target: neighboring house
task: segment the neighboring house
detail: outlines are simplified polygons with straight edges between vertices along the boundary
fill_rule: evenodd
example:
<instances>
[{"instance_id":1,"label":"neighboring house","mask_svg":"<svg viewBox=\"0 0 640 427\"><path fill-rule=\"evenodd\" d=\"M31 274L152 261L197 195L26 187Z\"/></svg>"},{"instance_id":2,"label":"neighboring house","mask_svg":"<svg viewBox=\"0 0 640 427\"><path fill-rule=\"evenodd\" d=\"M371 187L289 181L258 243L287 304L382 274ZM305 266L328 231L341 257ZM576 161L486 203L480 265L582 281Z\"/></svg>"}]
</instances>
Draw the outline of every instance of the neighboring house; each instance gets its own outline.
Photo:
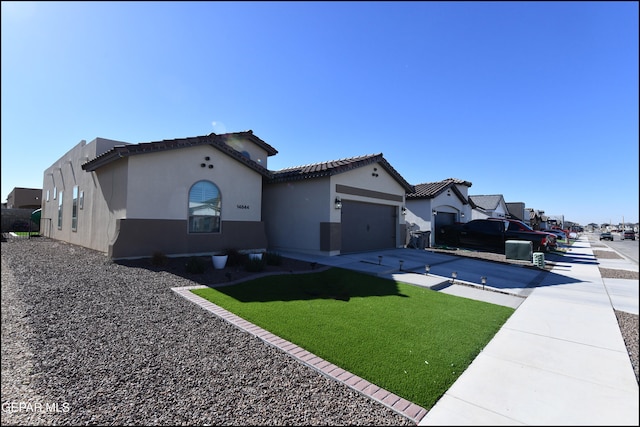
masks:
<instances>
[{"instance_id":1,"label":"neighboring house","mask_svg":"<svg viewBox=\"0 0 640 427\"><path fill-rule=\"evenodd\" d=\"M3 205L1 218L2 226L2 232L21 231L39 231L39 224L33 215L34 211L41 208L42 198L42 189L15 187L9 194L7 198L7 203Z\"/></svg>"},{"instance_id":2,"label":"neighboring house","mask_svg":"<svg viewBox=\"0 0 640 427\"><path fill-rule=\"evenodd\" d=\"M554 228L554 227L562 229L565 229L565 226L564 215L549 215L547 221L547 226L550 228Z\"/></svg>"},{"instance_id":3,"label":"neighboring house","mask_svg":"<svg viewBox=\"0 0 640 427\"><path fill-rule=\"evenodd\" d=\"M528 225L529 223L529 212L525 208L525 202L506 202L507 210L507 218L516 219L521 221Z\"/></svg>"},{"instance_id":4,"label":"neighboring house","mask_svg":"<svg viewBox=\"0 0 640 427\"><path fill-rule=\"evenodd\" d=\"M32 209L39 209L42 205L42 198L43 190L41 189L16 187L8 194L7 199L6 208L13 209L11 208Z\"/></svg>"},{"instance_id":5,"label":"neighboring house","mask_svg":"<svg viewBox=\"0 0 640 427\"><path fill-rule=\"evenodd\" d=\"M472 211L472 219L501 218L507 218L509 212L503 196L498 194L499 195L470 195L469 198L473 203L474 207Z\"/></svg>"},{"instance_id":6,"label":"neighboring house","mask_svg":"<svg viewBox=\"0 0 640 427\"><path fill-rule=\"evenodd\" d=\"M150 257L157 251L172 256L191 254L212 254L229 248L241 250L264 250L267 245L265 227L261 217L263 179L272 176L267 169L267 158L278 152L250 131L219 135L213 134L202 136L135 144L97 138L88 144L83 140L44 171L43 189L45 196L41 220L42 235L104 252L112 259Z\"/></svg>"},{"instance_id":7,"label":"neighboring house","mask_svg":"<svg viewBox=\"0 0 640 427\"><path fill-rule=\"evenodd\" d=\"M547 226L548 216L544 215L544 211L527 208L529 212L529 224L532 229L536 230L540 230L550 228Z\"/></svg>"},{"instance_id":8,"label":"neighboring house","mask_svg":"<svg viewBox=\"0 0 640 427\"><path fill-rule=\"evenodd\" d=\"M416 184L413 191L407 193L406 198L407 213L405 217L406 223L412 227L413 231L429 232L429 245L441 244L439 231L442 226L452 224L456 222L464 222L469 221L473 205L468 196L468 189L472 186L471 182L453 178L449 178L442 181Z\"/></svg>"},{"instance_id":9,"label":"neighboring house","mask_svg":"<svg viewBox=\"0 0 640 427\"><path fill-rule=\"evenodd\" d=\"M263 219L266 225L269 247L277 251L286 250L307 253L333 255L352 252L403 247L405 242L405 228L404 224L405 194L412 191L412 187L384 158L381 153L288 168L272 172L272 177L265 181L263 201Z\"/></svg>"}]
</instances>

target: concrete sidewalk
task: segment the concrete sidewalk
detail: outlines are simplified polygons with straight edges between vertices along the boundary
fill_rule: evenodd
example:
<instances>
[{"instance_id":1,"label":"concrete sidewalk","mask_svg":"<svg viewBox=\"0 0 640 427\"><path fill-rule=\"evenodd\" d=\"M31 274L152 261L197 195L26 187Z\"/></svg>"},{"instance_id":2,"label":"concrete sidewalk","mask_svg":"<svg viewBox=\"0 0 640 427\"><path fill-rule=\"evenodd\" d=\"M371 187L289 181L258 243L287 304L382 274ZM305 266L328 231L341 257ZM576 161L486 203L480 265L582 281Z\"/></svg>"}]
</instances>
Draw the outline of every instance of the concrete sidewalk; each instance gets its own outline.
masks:
<instances>
[{"instance_id":1,"label":"concrete sidewalk","mask_svg":"<svg viewBox=\"0 0 640 427\"><path fill-rule=\"evenodd\" d=\"M617 321L610 289L614 284L606 284L601 277L587 238L580 238L571 248L570 255L583 262L560 263L553 269L549 278L536 287L468 368L420 422L420 426L435 425L639 425L639 388ZM635 281L636 302L626 301L637 314L637 281Z\"/></svg>"}]
</instances>

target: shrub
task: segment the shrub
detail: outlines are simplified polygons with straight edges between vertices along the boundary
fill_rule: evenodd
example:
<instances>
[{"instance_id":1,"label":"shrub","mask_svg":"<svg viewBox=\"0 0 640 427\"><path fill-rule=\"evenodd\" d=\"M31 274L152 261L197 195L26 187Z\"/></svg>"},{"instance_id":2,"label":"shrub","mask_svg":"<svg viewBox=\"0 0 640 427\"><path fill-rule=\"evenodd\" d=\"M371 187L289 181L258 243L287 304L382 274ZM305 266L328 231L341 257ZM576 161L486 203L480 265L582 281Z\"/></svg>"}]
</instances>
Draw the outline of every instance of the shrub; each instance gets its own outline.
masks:
<instances>
[{"instance_id":1,"label":"shrub","mask_svg":"<svg viewBox=\"0 0 640 427\"><path fill-rule=\"evenodd\" d=\"M167 263L167 255L160 251L154 251L152 255L151 260L151 264L155 266L165 266Z\"/></svg>"},{"instance_id":2,"label":"shrub","mask_svg":"<svg viewBox=\"0 0 640 427\"><path fill-rule=\"evenodd\" d=\"M247 258L247 256L243 254L242 254L236 249L228 249L223 253L227 255L228 255L227 264L225 265L230 266L237 266L242 265Z\"/></svg>"},{"instance_id":3,"label":"shrub","mask_svg":"<svg viewBox=\"0 0 640 427\"><path fill-rule=\"evenodd\" d=\"M194 256L191 256L186 263L185 268L188 273L192 273L199 274L203 273L205 270L205 265L203 261L199 258Z\"/></svg>"},{"instance_id":4,"label":"shrub","mask_svg":"<svg viewBox=\"0 0 640 427\"><path fill-rule=\"evenodd\" d=\"M266 264L263 258L257 259L259 258L247 258L245 262L245 270L249 272L258 272L264 270Z\"/></svg>"},{"instance_id":5,"label":"shrub","mask_svg":"<svg viewBox=\"0 0 640 427\"><path fill-rule=\"evenodd\" d=\"M266 252L264 256L263 257L266 261L267 266L268 265L274 265L278 266L282 264L283 260L281 255L277 253L273 252Z\"/></svg>"}]
</instances>

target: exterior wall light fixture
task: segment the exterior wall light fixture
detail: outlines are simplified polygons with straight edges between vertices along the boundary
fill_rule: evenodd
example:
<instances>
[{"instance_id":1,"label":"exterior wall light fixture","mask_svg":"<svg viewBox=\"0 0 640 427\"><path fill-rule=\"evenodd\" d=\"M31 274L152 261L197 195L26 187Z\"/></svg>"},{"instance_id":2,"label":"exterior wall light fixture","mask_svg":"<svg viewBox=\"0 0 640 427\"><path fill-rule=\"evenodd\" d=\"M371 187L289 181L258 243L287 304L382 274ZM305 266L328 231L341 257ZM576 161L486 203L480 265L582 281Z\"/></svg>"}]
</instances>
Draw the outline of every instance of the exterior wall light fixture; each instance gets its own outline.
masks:
<instances>
[{"instance_id":1,"label":"exterior wall light fixture","mask_svg":"<svg viewBox=\"0 0 640 427\"><path fill-rule=\"evenodd\" d=\"M337 209L341 209L342 207L342 203L340 197L336 197L334 204L336 210Z\"/></svg>"}]
</instances>

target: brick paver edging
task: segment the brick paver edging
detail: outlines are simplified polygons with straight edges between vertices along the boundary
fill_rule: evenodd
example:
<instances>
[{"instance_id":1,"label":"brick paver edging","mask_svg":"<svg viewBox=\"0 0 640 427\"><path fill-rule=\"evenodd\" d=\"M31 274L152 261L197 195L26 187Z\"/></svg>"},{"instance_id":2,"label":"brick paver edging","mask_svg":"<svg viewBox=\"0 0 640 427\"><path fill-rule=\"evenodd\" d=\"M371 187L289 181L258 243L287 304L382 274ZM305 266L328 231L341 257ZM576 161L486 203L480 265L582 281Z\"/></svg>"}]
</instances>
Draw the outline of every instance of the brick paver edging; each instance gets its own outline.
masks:
<instances>
[{"instance_id":1,"label":"brick paver edging","mask_svg":"<svg viewBox=\"0 0 640 427\"><path fill-rule=\"evenodd\" d=\"M255 336L268 344L280 349L299 361L324 375L341 382L360 393L384 405L418 424L426 414L427 410L379 387L315 355L296 345L273 334L218 306L194 294L190 290L207 288L206 285L171 288L174 292L237 327Z\"/></svg>"}]
</instances>

